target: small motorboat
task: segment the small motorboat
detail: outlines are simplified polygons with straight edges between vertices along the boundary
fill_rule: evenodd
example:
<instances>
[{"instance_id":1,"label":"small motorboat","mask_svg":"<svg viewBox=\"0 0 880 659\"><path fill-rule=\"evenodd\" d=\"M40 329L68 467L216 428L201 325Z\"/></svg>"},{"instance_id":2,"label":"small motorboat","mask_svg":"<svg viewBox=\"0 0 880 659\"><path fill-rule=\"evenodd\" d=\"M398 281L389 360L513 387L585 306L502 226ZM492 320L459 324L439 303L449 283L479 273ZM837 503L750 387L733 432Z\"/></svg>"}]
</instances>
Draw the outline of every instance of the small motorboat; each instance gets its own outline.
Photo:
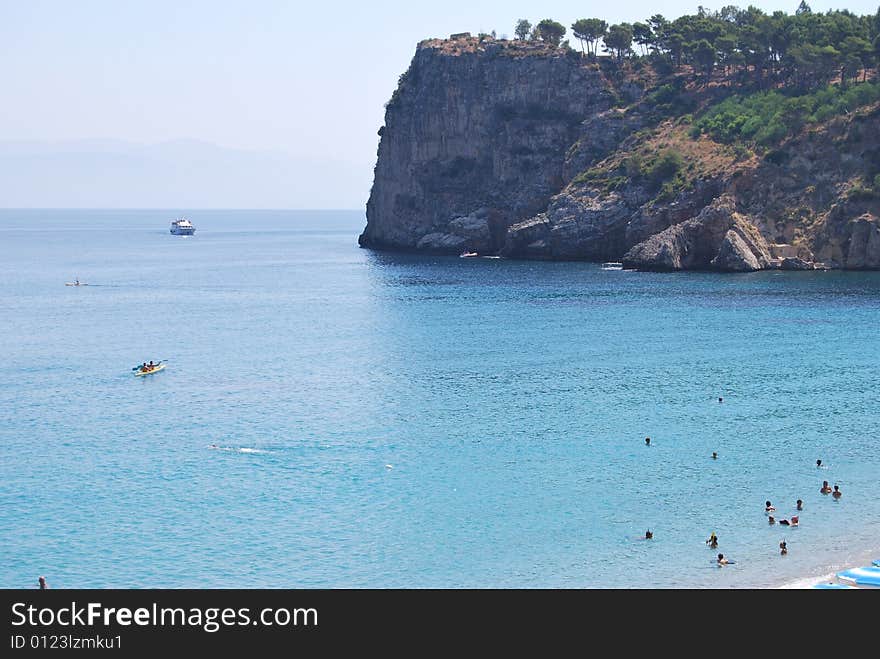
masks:
<instances>
[{"instance_id":1,"label":"small motorboat","mask_svg":"<svg viewBox=\"0 0 880 659\"><path fill-rule=\"evenodd\" d=\"M606 262L601 264L601 270L622 270L624 265L620 262Z\"/></svg>"},{"instance_id":2,"label":"small motorboat","mask_svg":"<svg viewBox=\"0 0 880 659\"><path fill-rule=\"evenodd\" d=\"M65 286L87 286L90 284L82 282L81 282L77 279L73 282L67 282L66 281Z\"/></svg>"},{"instance_id":3,"label":"small motorboat","mask_svg":"<svg viewBox=\"0 0 880 659\"><path fill-rule=\"evenodd\" d=\"M460 258L464 258L477 257L480 255L476 252L464 252L460 254Z\"/></svg>"}]
</instances>

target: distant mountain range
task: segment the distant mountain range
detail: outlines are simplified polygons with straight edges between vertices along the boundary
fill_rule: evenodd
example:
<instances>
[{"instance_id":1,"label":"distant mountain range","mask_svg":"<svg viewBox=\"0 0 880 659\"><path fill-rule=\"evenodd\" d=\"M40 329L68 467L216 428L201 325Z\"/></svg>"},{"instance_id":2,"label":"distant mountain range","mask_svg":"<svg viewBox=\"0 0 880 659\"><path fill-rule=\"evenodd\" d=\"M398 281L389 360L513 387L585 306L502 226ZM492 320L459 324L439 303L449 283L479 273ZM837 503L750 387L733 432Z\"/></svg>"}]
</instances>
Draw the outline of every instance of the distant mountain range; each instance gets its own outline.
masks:
<instances>
[{"instance_id":1,"label":"distant mountain range","mask_svg":"<svg viewBox=\"0 0 880 659\"><path fill-rule=\"evenodd\" d=\"M0 141L0 207L129 208L185 207L196 208L363 208L372 176L372 167L343 160L314 160L297 158L281 151L252 151L227 148L200 141L185 139L149 144L107 139L89 139L61 142L48 142L17 140Z\"/></svg>"}]
</instances>

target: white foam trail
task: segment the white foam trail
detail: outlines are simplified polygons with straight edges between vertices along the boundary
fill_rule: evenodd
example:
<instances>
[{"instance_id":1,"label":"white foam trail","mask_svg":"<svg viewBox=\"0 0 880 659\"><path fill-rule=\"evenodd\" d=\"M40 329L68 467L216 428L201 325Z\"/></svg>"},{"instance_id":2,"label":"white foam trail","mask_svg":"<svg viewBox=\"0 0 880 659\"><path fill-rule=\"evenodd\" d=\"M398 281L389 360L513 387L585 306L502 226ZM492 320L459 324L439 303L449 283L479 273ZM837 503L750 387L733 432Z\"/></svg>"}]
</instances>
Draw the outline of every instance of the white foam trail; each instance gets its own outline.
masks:
<instances>
[{"instance_id":1,"label":"white foam trail","mask_svg":"<svg viewBox=\"0 0 880 659\"><path fill-rule=\"evenodd\" d=\"M832 572L825 575L802 578L779 586L778 589L811 589L814 585L826 583L836 583L836 572Z\"/></svg>"},{"instance_id":2,"label":"white foam trail","mask_svg":"<svg viewBox=\"0 0 880 659\"><path fill-rule=\"evenodd\" d=\"M214 445L211 445L207 448L214 450L230 451L235 452L253 454L258 454L267 453L267 451L262 450L254 448L244 447L226 447Z\"/></svg>"}]
</instances>

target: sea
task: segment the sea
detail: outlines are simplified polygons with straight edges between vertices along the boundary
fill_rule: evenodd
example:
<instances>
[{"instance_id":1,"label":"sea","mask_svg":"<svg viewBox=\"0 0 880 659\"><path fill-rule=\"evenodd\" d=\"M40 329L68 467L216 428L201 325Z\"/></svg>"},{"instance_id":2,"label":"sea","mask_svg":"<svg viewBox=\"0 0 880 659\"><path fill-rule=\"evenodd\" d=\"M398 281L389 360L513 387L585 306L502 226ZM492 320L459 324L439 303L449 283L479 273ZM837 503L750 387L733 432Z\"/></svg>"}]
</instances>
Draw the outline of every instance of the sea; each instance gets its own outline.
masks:
<instances>
[{"instance_id":1,"label":"sea","mask_svg":"<svg viewBox=\"0 0 880 659\"><path fill-rule=\"evenodd\" d=\"M880 557L880 394L880 272L651 273L602 269L601 264L420 255L363 250L356 243L366 220L362 211L187 210L198 231L189 238L169 234L176 210L2 210L0 223L0 587L35 588L40 574L55 588L770 588ZM132 368L150 359L168 364L162 372L137 378ZM764 505L770 500L777 520L800 516L797 528L769 524ZM818 492L825 479L844 493L838 500ZM719 537L717 550L705 544L712 531ZM716 566L718 552L733 564Z\"/></svg>"}]
</instances>

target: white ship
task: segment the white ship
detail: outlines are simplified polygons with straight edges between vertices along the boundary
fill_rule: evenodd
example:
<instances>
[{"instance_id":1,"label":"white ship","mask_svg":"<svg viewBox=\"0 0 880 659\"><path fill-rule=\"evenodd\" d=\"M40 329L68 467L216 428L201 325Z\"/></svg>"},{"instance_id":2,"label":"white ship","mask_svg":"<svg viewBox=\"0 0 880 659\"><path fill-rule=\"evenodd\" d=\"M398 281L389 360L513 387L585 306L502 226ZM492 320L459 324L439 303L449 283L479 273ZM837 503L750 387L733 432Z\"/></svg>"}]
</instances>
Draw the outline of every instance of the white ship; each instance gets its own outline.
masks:
<instances>
[{"instance_id":1,"label":"white ship","mask_svg":"<svg viewBox=\"0 0 880 659\"><path fill-rule=\"evenodd\" d=\"M185 218L180 218L171 222L170 233L176 235L193 235L195 232L195 228L189 220Z\"/></svg>"}]
</instances>

